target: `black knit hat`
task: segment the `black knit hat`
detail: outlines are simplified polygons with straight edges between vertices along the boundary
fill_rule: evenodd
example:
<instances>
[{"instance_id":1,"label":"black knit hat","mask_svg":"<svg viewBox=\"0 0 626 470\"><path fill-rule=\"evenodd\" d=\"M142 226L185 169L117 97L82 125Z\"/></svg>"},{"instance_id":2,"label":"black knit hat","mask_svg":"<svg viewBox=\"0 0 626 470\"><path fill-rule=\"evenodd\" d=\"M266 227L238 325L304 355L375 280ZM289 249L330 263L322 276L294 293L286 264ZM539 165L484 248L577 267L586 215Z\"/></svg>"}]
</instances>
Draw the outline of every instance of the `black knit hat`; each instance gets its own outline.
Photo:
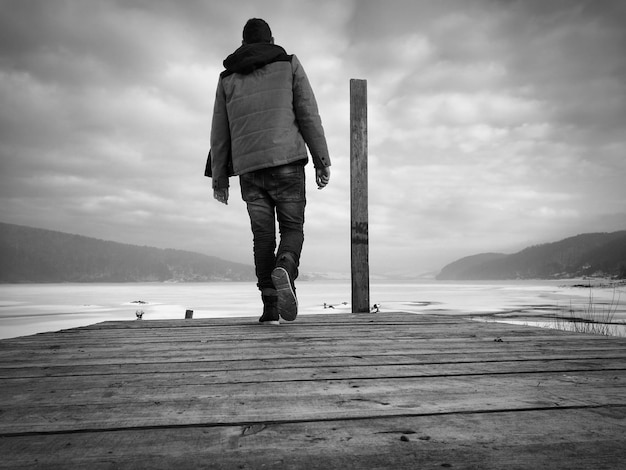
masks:
<instances>
[{"instance_id":1,"label":"black knit hat","mask_svg":"<svg viewBox=\"0 0 626 470\"><path fill-rule=\"evenodd\" d=\"M270 27L264 20L257 18L253 18L248 20L243 30L243 41L248 44L257 43L270 43L272 38L272 33Z\"/></svg>"}]
</instances>

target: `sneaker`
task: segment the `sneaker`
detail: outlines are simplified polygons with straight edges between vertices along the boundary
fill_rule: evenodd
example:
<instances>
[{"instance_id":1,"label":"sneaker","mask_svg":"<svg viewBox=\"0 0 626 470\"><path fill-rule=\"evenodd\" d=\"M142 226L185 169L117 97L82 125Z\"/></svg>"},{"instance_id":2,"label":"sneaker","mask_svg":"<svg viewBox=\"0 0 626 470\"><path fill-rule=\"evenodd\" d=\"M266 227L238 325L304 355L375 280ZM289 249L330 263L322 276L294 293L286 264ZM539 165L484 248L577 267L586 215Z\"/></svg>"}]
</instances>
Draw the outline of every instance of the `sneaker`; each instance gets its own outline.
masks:
<instances>
[{"instance_id":1,"label":"sneaker","mask_svg":"<svg viewBox=\"0 0 626 470\"><path fill-rule=\"evenodd\" d=\"M287 321L292 321L296 319L298 305L294 287L290 278L288 271L283 266L277 266L272 272L271 277L278 294L278 302L277 309L280 317Z\"/></svg>"},{"instance_id":2,"label":"sneaker","mask_svg":"<svg viewBox=\"0 0 626 470\"><path fill-rule=\"evenodd\" d=\"M280 325L280 319L277 306L278 304L278 297L274 295L270 296L263 295L262 297L264 306L262 315L259 319L259 322L263 325Z\"/></svg>"}]
</instances>

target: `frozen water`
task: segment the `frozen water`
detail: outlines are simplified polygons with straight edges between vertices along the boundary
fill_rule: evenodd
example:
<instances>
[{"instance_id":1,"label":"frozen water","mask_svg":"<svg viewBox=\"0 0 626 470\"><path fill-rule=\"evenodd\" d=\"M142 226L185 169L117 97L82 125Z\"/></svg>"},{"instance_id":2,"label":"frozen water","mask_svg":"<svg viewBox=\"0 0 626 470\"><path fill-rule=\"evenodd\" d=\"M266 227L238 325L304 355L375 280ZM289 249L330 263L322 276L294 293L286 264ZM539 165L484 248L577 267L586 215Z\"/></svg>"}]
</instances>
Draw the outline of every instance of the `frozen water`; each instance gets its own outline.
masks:
<instances>
[{"instance_id":1,"label":"frozen water","mask_svg":"<svg viewBox=\"0 0 626 470\"><path fill-rule=\"evenodd\" d=\"M258 317L261 312L260 294L253 283L222 282L218 283L135 283L113 284L10 284L0 285L0 339L89 325L104 321L118 320L137 321L135 311L144 311L143 320L166 319L184 319L186 309L194 310L193 318L228 317ZM557 312L585 306L589 301L589 289L569 287L577 281L538 281L478 282L449 282L433 281L405 282L373 281L370 287L370 303L380 305L380 314L391 311L468 316L531 323L553 317ZM348 281L298 282L299 315L345 313L350 312L351 287ZM626 321L626 287L617 288L593 288L593 301L600 306L617 305L614 321Z\"/></svg>"}]
</instances>

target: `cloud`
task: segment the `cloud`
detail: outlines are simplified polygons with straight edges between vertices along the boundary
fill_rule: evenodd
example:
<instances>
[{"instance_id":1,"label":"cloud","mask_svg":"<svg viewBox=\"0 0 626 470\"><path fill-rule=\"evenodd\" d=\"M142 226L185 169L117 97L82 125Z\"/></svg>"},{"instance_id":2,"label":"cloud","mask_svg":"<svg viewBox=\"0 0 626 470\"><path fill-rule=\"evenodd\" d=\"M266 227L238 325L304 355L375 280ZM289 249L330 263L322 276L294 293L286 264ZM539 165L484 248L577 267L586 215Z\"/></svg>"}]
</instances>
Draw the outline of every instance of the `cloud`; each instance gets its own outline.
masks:
<instances>
[{"instance_id":1,"label":"cloud","mask_svg":"<svg viewBox=\"0 0 626 470\"><path fill-rule=\"evenodd\" d=\"M252 264L249 222L236 177L231 180L231 203L225 207L213 202L209 180L201 176L208 147L214 93L223 58L240 45L242 24L250 17L264 17L270 24L277 42L301 59L316 93L333 161L331 185L317 192L310 170L303 262L303 271L345 271L349 270L350 198L349 175L349 79L360 78L368 80L370 243L372 268L378 272L437 269L458 257L482 251L509 251L579 233L626 229L626 192L622 180L626 171L624 127L626 122L625 6L620 1L510 1L482 0L439 2L403 0L379 1L188 1L83 2L75 0L2 1L0 23L0 219L4 221L132 243L194 250Z\"/></svg>"}]
</instances>

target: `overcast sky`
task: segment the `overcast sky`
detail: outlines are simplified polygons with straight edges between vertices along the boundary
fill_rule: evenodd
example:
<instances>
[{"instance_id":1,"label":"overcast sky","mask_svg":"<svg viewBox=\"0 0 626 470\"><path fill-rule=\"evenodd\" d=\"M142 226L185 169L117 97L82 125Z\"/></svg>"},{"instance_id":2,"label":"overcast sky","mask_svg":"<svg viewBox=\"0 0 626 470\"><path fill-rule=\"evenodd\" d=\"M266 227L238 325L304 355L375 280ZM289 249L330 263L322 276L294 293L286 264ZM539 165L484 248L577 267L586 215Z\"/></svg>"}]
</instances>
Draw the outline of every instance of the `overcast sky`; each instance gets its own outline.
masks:
<instances>
[{"instance_id":1,"label":"overcast sky","mask_svg":"<svg viewBox=\"0 0 626 470\"><path fill-rule=\"evenodd\" d=\"M308 200L301 271L350 271L349 116L349 79L367 79L369 108L369 202L371 273L435 271L460 257L488 251L508 252L582 233L626 229L626 3L622 0L498 0L365 0L265 0L144 0L93 1L87 0L0 0L0 221L67 232L133 244L192 250L247 264L253 264L250 225L236 178L231 178L231 203L226 207L213 200L210 179L203 177L216 86L223 59L240 45L242 28L248 18L261 16L270 24L277 44L299 57L315 90L333 161L331 183L323 192L315 189L312 164L308 166Z\"/></svg>"}]
</instances>

